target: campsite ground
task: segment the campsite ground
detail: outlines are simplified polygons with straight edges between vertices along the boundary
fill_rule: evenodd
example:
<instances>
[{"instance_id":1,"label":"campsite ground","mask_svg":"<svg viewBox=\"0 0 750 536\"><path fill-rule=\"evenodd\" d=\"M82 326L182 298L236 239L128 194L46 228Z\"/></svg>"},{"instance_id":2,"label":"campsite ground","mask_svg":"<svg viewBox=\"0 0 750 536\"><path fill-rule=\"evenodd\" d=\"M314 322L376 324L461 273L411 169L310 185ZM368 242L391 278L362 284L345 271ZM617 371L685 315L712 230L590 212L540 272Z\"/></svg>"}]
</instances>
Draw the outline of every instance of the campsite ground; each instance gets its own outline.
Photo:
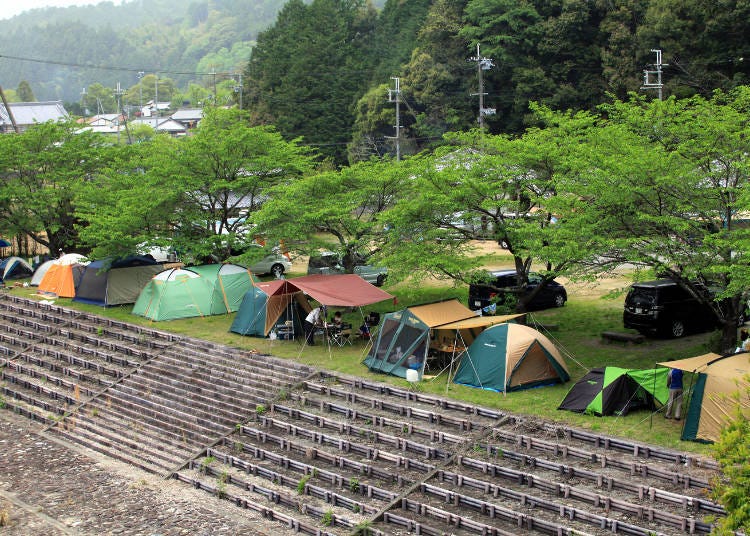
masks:
<instances>
[{"instance_id":1,"label":"campsite ground","mask_svg":"<svg viewBox=\"0 0 750 536\"><path fill-rule=\"evenodd\" d=\"M410 388L462 399L472 403L524 414L531 414L541 418L676 449L706 454L709 448L704 445L680 441L680 423L643 411L636 411L624 417L592 417L557 410L558 405L574 382L592 368L613 365L629 368L649 368L661 361L698 355L707 352L711 334L699 334L677 339L647 339L643 344L605 343L600 333L607 330L622 331L623 294L617 292L628 286L627 274L623 273L592 283L562 281L568 289L569 299L566 307L537 312L530 315L530 321L542 325L541 329L562 351L572 377L570 383L516 392L507 395L451 384L447 379L449 370L434 370L432 377ZM369 348L364 340L342 347L315 346L306 348L297 341L284 341L246 337L228 332L234 315L191 318L157 323L132 315L128 306L105 309L60 299L57 304L115 317L124 321L188 335L246 349L251 349L323 368L406 386L406 381L399 378L372 373L361 363ZM387 312L413 304L455 298L466 304L467 289L441 281L426 281L417 286L407 283L387 284L384 289L398 297L398 305L386 301L364 311L345 311L344 320L358 326L367 311ZM487 268L512 267L510 255L491 243L477 242L478 254L487 255ZM291 276L305 274L306 258L294 259ZM20 287L11 290L31 297L34 290Z\"/></svg>"}]
</instances>

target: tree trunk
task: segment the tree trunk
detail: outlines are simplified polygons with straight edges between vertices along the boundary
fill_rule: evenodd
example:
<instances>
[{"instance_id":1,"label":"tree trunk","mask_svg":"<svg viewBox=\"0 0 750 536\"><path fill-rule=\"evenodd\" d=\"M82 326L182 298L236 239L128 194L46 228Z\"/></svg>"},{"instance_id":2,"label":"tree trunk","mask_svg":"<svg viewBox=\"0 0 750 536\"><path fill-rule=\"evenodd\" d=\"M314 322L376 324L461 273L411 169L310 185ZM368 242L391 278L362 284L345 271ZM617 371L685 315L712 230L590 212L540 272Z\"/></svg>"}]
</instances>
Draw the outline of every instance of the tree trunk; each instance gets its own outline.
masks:
<instances>
[{"instance_id":1,"label":"tree trunk","mask_svg":"<svg viewBox=\"0 0 750 536\"><path fill-rule=\"evenodd\" d=\"M725 354L734 352L737 344L737 324L736 319L728 319L721 324L721 336L719 344L719 353Z\"/></svg>"}]
</instances>

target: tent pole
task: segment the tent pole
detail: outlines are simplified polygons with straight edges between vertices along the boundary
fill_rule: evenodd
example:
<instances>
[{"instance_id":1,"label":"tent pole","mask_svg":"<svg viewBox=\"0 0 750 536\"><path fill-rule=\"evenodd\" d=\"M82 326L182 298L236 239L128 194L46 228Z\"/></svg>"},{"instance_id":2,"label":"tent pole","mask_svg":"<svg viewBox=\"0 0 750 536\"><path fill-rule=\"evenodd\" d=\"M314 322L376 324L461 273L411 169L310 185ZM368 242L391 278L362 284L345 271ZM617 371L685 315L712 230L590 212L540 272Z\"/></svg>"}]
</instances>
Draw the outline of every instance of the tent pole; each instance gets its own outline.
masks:
<instances>
[{"instance_id":1,"label":"tent pole","mask_svg":"<svg viewBox=\"0 0 750 536\"><path fill-rule=\"evenodd\" d=\"M656 410L655 403L655 399L654 395L656 387L656 370L657 364L655 363L653 368L654 372L653 376L652 393L652 402L654 406L654 410L653 409L650 413L650 424L649 428L652 429L653 427L653 417L655 408Z\"/></svg>"}]
</instances>

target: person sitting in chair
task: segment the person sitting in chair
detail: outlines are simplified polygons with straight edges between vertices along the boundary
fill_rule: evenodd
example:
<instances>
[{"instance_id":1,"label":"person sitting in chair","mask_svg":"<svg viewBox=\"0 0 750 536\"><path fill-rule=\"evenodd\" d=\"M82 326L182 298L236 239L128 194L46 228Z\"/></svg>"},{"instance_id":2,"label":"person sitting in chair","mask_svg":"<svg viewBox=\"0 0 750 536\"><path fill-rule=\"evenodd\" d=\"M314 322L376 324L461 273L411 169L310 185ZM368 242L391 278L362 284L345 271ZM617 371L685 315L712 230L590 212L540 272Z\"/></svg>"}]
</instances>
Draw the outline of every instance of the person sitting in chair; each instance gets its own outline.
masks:
<instances>
[{"instance_id":1,"label":"person sitting in chair","mask_svg":"<svg viewBox=\"0 0 750 536\"><path fill-rule=\"evenodd\" d=\"M340 311L336 311L333 316L331 322L332 326L336 328L342 328L342 314Z\"/></svg>"}]
</instances>

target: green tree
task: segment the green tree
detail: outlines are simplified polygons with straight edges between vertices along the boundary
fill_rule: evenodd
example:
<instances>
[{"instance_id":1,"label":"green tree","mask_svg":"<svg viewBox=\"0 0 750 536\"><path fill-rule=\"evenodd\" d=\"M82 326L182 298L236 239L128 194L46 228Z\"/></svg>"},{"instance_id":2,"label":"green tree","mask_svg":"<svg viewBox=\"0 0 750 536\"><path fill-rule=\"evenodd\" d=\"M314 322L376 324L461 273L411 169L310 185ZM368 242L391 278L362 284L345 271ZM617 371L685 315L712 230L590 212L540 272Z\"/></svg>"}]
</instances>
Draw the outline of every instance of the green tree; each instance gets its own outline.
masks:
<instances>
[{"instance_id":1,"label":"green tree","mask_svg":"<svg viewBox=\"0 0 750 536\"><path fill-rule=\"evenodd\" d=\"M81 241L95 258L120 257L131 255L135 252L145 253L149 246L174 247L171 237L173 227L179 222L176 216L181 191L178 180L170 179L179 169L174 165L178 141L165 134L156 134L149 128L150 135L136 134L139 143L118 146L112 150L105 166L79 190L76 208L80 224L78 230Z\"/></svg>"},{"instance_id":2,"label":"green tree","mask_svg":"<svg viewBox=\"0 0 750 536\"><path fill-rule=\"evenodd\" d=\"M116 113L117 106L113 89L105 87L100 83L97 82L86 88L86 92L82 97L85 115L92 115L110 113Z\"/></svg>"},{"instance_id":3,"label":"green tree","mask_svg":"<svg viewBox=\"0 0 750 536\"><path fill-rule=\"evenodd\" d=\"M18 99L22 102L35 102L36 100L31 86L28 81L22 80L19 84L16 91Z\"/></svg>"},{"instance_id":4,"label":"green tree","mask_svg":"<svg viewBox=\"0 0 750 536\"><path fill-rule=\"evenodd\" d=\"M638 42L658 44L664 55L664 63L668 64L663 80L666 86L666 93L684 97L698 93L707 98L716 87L728 90L740 84L747 84L750 78L750 66L744 59L746 49L746 37L750 23L750 6L745 2L730 0L715 2L704 0L692 0L681 2L670 0L651 0L637 32ZM648 54L653 46L643 47L642 55ZM655 57L651 54L643 63L653 63Z\"/></svg>"},{"instance_id":5,"label":"green tree","mask_svg":"<svg viewBox=\"0 0 750 536\"><path fill-rule=\"evenodd\" d=\"M602 83L600 51L604 37L599 30L607 9L598 3L581 0L569 0L562 2L555 0L470 0L465 11L465 25L458 34L472 43L481 43L481 55L494 59L496 67L486 73L488 95L484 102L497 109L497 115L486 120L492 130L521 132L530 114L528 102L537 101L558 109L591 109L598 103L605 89ZM510 88L501 92L497 89Z\"/></svg>"},{"instance_id":6,"label":"green tree","mask_svg":"<svg viewBox=\"0 0 750 536\"><path fill-rule=\"evenodd\" d=\"M291 248L308 254L320 249L336 251L342 255L345 272L353 273L355 259L365 260L377 255L385 240L387 223L382 218L386 211L409 192L409 166L405 163L372 160L355 164L340 171L325 171L279 186L270 192L270 198L253 219L264 234L283 241Z\"/></svg>"},{"instance_id":7,"label":"green tree","mask_svg":"<svg viewBox=\"0 0 750 536\"><path fill-rule=\"evenodd\" d=\"M616 101L604 107L605 116L577 152L576 172L564 186L570 201L569 214L577 219L585 232L596 230L590 237L599 253L592 266L605 270L622 263L630 263L673 278L713 309L722 328L721 352L735 348L737 322L746 305L746 290L750 284L750 272L746 269L749 231L743 220L749 207L747 194L749 175L746 114L750 103L750 88L741 87L729 94L716 93L710 101L699 97L648 102L645 98L634 97L629 102ZM718 302L697 283L708 283L723 289Z\"/></svg>"},{"instance_id":8,"label":"green tree","mask_svg":"<svg viewBox=\"0 0 750 536\"><path fill-rule=\"evenodd\" d=\"M364 0L314 0L308 7L300 0L293 0L284 6L274 27L260 34L245 73L248 107L255 110L254 122L275 124L286 139L302 137L306 143L318 145L322 154L340 163L345 162L346 148L354 118L352 109L356 100L365 90L372 64L368 52L375 20L375 13Z\"/></svg>"},{"instance_id":9,"label":"green tree","mask_svg":"<svg viewBox=\"0 0 750 536\"><path fill-rule=\"evenodd\" d=\"M78 125L49 122L32 126L22 134L0 136L0 202L2 206L0 213L0 227L14 235L26 237L56 254L60 250L86 252L85 248L80 247L77 225L79 221L76 211L77 194L82 186L94 176L103 165L102 155L105 151L105 140L89 132L78 132Z\"/></svg>"},{"instance_id":10,"label":"green tree","mask_svg":"<svg viewBox=\"0 0 750 536\"><path fill-rule=\"evenodd\" d=\"M518 301L515 310L523 312L534 295L524 296L522 292L533 264L543 277L542 289L547 281L571 272L576 262L591 253L578 241L570 242L570 234L575 231L576 223L571 219L558 219L552 209L558 181L565 170L564 159L572 149L573 141L555 128L530 130L523 138L483 135L477 132L446 136L449 143L431 155L420 158L413 188L420 195L408 196L388 213L391 230L385 262L394 266L412 267L411 277L418 279L427 276L450 280L456 283L480 282L492 286L482 265L484 261L473 253L473 240L480 237L491 239L512 253L518 278Z\"/></svg>"},{"instance_id":11,"label":"green tree","mask_svg":"<svg viewBox=\"0 0 750 536\"><path fill-rule=\"evenodd\" d=\"M309 171L313 163L310 152L293 142L285 142L279 133L269 127L248 127L246 113L235 109L207 108L199 127L194 134L178 143L173 165L165 166L163 177L168 183L174 182L179 195L177 209L179 220L175 225L175 240L181 251L190 252L196 259L215 258L223 261L245 247L252 238L253 215L267 199L269 189L276 184L290 182Z\"/></svg>"}]
</instances>

